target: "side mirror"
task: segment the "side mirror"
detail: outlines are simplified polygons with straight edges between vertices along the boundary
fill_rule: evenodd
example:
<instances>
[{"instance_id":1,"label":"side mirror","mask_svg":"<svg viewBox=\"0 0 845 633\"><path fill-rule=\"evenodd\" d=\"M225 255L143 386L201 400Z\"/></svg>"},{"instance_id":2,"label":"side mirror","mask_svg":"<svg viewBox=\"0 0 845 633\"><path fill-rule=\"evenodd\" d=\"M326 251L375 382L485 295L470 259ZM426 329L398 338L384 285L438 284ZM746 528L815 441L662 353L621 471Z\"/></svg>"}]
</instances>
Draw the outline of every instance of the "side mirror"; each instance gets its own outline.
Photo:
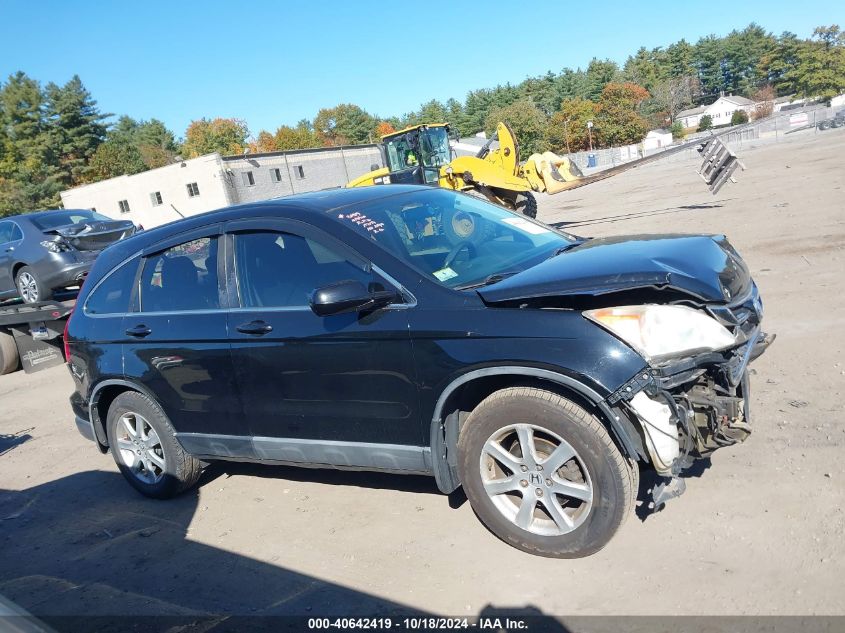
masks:
<instances>
[{"instance_id":1,"label":"side mirror","mask_svg":"<svg viewBox=\"0 0 845 633\"><path fill-rule=\"evenodd\" d=\"M370 292L360 281L352 280L344 280L316 289L312 294L310 301L310 307L315 314L321 317L352 312L358 312L366 310L373 310L388 305L397 299L396 293L389 291L382 291Z\"/></svg>"}]
</instances>

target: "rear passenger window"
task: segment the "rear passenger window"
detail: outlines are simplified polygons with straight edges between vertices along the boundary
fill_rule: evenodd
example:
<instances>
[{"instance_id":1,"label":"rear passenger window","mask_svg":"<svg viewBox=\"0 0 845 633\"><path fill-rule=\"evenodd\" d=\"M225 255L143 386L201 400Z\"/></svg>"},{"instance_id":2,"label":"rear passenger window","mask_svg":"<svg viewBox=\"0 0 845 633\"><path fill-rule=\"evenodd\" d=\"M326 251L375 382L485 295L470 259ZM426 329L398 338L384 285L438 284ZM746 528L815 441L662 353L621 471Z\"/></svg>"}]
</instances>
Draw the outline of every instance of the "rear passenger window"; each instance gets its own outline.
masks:
<instances>
[{"instance_id":1,"label":"rear passenger window","mask_svg":"<svg viewBox=\"0 0 845 633\"><path fill-rule=\"evenodd\" d=\"M140 307L142 312L186 311L216 309L220 307L218 289L217 260L218 242L216 237L205 237L175 246L146 258L140 284Z\"/></svg>"},{"instance_id":2,"label":"rear passenger window","mask_svg":"<svg viewBox=\"0 0 845 633\"><path fill-rule=\"evenodd\" d=\"M289 233L262 231L235 234L235 260L240 298L242 307L308 307L312 292L317 288L343 280L358 280L374 289L384 289L383 284L371 273L350 262L341 254L324 244Z\"/></svg>"},{"instance_id":3,"label":"rear passenger window","mask_svg":"<svg viewBox=\"0 0 845 633\"><path fill-rule=\"evenodd\" d=\"M128 312L130 299L138 265L138 258L134 258L108 274L104 279L93 291L86 301L85 306L85 312L89 314L122 314Z\"/></svg>"}]
</instances>

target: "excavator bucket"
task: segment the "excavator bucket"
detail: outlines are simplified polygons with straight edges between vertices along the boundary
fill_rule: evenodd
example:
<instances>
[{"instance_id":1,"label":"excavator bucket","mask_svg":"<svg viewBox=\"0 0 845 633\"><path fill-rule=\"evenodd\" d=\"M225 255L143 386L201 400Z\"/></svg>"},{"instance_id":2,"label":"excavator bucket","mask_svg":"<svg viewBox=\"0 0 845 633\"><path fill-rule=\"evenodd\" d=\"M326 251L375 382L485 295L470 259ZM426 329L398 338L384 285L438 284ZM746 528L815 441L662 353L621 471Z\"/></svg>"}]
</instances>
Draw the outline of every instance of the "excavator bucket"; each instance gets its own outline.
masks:
<instances>
[{"instance_id":1,"label":"excavator bucket","mask_svg":"<svg viewBox=\"0 0 845 633\"><path fill-rule=\"evenodd\" d=\"M718 138L714 137L697 148L704 160L698 172L709 188L712 194L716 194L727 181L736 182L732 176L737 168L744 170L744 166L738 159L734 153Z\"/></svg>"},{"instance_id":2,"label":"excavator bucket","mask_svg":"<svg viewBox=\"0 0 845 633\"><path fill-rule=\"evenodd\" d=\"M569 159L549 151L541 154L532 154L528 159L523 167L523 175L531 182L533 190L544 191L549 194L554 194L573 187L584 176L576 164Z\"/></svg>"}]
</instances>

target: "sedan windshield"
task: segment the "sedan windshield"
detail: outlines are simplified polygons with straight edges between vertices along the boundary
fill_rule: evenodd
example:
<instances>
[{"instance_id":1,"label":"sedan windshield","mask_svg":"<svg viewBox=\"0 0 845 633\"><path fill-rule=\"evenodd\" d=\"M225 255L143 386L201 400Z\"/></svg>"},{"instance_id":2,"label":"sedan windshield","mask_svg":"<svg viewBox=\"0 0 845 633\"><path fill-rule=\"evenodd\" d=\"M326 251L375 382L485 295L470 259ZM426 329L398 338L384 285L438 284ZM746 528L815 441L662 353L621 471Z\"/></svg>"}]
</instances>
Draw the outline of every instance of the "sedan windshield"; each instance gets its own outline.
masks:
<instances>
[{"instance_id":1,"label":"sedan windshield","mask_svg":"<svg viewBox=\"0 0 845 633\"><path fill-rule=\"evenodd\" d=\"M468 195L446 190L433 188L426 191L419 191L386 197L368 203L332 210L338 220L370 238L392 254L427 276L448 287L460 289L497 281L505 276L523 271L576 242L577 238L549 227L524 216Z\"/></svg>"},{"instance_id":2,"label":"sedan windshield","mask_svg":"<svg viewBox=\"0 0 845 633\"><path fill-rule=\"evenodd\" d=\"M61 210L37 216L32 218L32 223L41 230L50 230L65 226L91 221L112 221L111 218L95 212L87 210Z\"/></svg>"}]
</instances>

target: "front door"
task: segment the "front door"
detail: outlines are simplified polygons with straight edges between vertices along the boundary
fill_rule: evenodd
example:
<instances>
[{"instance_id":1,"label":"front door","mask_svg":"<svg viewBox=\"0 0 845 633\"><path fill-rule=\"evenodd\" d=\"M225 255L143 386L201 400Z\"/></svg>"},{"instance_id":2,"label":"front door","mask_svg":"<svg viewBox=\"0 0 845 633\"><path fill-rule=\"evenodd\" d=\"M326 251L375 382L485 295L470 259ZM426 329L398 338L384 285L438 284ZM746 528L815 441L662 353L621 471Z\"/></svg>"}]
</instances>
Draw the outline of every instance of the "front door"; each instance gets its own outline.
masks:
<instances>
[{"instance_id":1,"label":"front door","mask_svg":"<svg viewBox=\"0 0 845 633\"><path fill-rule=\"evenodd\" d=\"M218 257L220 238L216 233L217 229L206 229L155 247L144 254L138 287L139 291L135 309L124 317L124 371L128 379L137 381L155 394L178 434L186 434L183 443L191 450L204 454L203 444L212 441L207 437L195 438L194 434L206 435L247 436L232 370L227 331L226 311L221 301L225 296L218 281Z\"/></svg>"},{"instance_id":2,"label":"front door","mask_svg":"<svg viewBox=\"0 0 845 633\"><path fill-rule=\"evenodd\" d=\"M294 226L269 220L263 223L246 221L226 228L232 249L230 282L235 290L228 321L235 372L257 455L264 459L405 470L423 470L418 401L406 305L398 305L367 314L350 313L319 318L308 306L313 290L338 281L354 279L373 289L388 289L389 282L370 270L368 264L344 246L307 225Z\"/></svg>"}]
</instances>

